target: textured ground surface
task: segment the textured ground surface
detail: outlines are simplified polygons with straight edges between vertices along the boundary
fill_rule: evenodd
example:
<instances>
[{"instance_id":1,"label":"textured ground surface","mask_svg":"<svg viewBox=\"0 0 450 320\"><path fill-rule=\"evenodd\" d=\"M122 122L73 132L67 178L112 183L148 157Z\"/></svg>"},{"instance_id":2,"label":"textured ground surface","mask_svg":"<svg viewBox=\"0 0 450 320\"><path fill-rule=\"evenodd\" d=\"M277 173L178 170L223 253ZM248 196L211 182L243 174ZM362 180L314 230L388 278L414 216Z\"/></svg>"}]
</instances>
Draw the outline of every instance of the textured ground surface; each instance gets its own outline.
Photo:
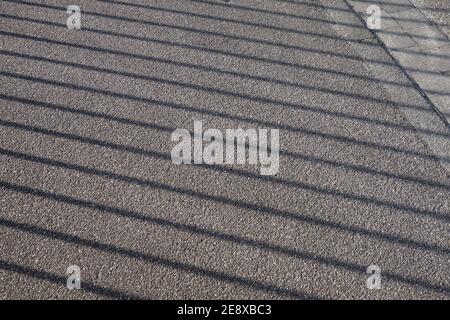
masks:
<instances>
[{"instance_id":1,"label":"textured ground surface","mask_svg":"<svg viewBox=\"0 0 450 320\"><path fill-rule=\"evenodd\" d=\"M416 7L421 9L425 14L437 24L441 26L444 31L450 36L450 1L442 0L410 0Z\"/></svg>"},{"instance_id":2,"label":"textured ground surface","mask_svg":"<svg viewBox=\"0 0 450 320\"><path fill-rule=\"evenodd\" d=\"M422 137L443 141L450 138L447 129L357 18L341 0L322 6L316 1L204 1L146 0L76 1L83 11L81 32L66 29L66 7L75 1L1 1L0 6L0 298L149 298L154 299L275 298L397 298L450 299L450 177ZM193 129L193 120L202 120L209 128L280 128L280 171L277 176L262 178L255 166L175 166L170 159L170 133L177 128ZM66 286L66 268L72 264L81 267L83 290L69 292ZM366 268L374 263L382 269L382 290L368 290ZM401 110L415 110L423 115L424 127L416 131ZM337 32L336 25L344 26L349 32Z\"/></svg>"}]
</instances>

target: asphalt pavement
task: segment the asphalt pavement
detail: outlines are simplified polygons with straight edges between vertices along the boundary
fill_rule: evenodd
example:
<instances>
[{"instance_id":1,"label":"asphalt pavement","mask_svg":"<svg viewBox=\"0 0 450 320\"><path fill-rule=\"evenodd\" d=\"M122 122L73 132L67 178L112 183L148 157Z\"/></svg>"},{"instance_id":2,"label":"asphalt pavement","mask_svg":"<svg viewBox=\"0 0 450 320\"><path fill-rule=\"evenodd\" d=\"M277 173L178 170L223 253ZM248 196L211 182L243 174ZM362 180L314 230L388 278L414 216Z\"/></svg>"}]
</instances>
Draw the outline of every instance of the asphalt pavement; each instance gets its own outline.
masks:
<instances>
[{"instance_id":1,"label":"asphalt pavement","mask_svg":"<svg viewBox=\"0 0 450 320\"><path fill-rule=\"evenodd\" d=\"M269 0L252 1L174 0L46 0L0 1L0 299L432 299L450 299L450 173L446 169L450 164L450 130L421 93L345 1ZM261 176L257 165L175 165L171 160L171 133L178 128L193 130L194 121L203 121L204 127L222 130L239 128L280 129L280 167L277 176ZM67 30L67 6L77 4L81 9L81 30ZM81 290L69 290L66 285L68 266L79 266L81 273ZM368 266L380 267L381 289L367 288Z\"/></svg>"}]
</instances>

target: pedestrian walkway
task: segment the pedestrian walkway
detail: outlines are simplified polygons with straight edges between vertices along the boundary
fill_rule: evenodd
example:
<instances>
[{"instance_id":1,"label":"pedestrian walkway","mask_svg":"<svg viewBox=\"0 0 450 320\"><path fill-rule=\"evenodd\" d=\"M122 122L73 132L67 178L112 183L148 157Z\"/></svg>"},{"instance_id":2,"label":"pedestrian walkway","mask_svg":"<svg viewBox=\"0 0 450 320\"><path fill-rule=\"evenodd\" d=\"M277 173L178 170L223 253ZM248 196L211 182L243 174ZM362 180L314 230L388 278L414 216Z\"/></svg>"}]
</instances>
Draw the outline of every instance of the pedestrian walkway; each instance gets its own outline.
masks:
<instances>
[{"instance_id":1,"label":"pedestrian walkway","mask_svg":"<svg viewBox=\"0 0 450 320\"><path fill-rule=\"evenodd\" d=\"M450 127L450 42L448 34L429 18L425 14L426 10L416 7L408 0L395 1L390 0L378 3L381 10L382 28L375 33L393 56L406 71L411 78L430 100L434 108L446 124ZM366 9L370 1L349 1L355 11L359 13L364 20L368 17Z\"/></svg>"}]
</instances>

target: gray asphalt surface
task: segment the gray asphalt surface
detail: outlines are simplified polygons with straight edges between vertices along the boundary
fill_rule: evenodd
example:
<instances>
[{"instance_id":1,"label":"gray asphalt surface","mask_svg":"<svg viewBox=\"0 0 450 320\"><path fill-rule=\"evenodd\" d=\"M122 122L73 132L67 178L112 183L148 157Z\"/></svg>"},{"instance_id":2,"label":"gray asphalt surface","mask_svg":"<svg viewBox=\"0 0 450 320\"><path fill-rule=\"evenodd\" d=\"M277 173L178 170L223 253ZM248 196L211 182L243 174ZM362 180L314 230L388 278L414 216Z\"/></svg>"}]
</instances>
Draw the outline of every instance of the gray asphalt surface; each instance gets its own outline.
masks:
<instances>
[{"instance_id":1,"label":"gray asphalt surface","mask_svg":"<svg viewBox=\"0 0 450 320\"><path fill-rule=\"evenodd\" d=\"M422 139L422 135L447 139L450 132L343 1L282 1L204 1L146 0L76 1L83 11L82 30L66 30L66 7L75 1L1 1L0 6L0 139L0 299L35 298L258 299L449 299L450 293L450 177ZM207 128L280 128L280 171L275 177L261 177L256 166L175 166L170 159L170 133L177 128L193 129L193 120L202 120ZM404 118L401 108L418 109L430 118L429 129L418 131ZM82 290L69 291L66 287L66 268L72 264L81 267ZM382 290L368 290L366 268L374 264L382 269ZM339 23L352 31L343 35L331 27ZM379 65L379 73L372 73L366 64ZM331 11L338 11L344 19L334 20Z\"/></svg>"}]
</instances>

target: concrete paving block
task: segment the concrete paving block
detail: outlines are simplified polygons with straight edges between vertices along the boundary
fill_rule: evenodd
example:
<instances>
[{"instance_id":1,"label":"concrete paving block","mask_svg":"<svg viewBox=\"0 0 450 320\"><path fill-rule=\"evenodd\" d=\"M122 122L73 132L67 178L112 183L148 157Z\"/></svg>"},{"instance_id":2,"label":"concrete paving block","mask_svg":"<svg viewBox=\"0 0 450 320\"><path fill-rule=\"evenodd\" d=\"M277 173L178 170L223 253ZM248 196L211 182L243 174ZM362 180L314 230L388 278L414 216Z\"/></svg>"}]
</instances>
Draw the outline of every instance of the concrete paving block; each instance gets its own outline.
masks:
<instances>
[{"instance_id":1,"label":"concrete paving block","mask_svg":"<svg viewBox=\"0 0 450 320\"><path fill-rule=\"evenodd\" d=\"M434 94L430 94L429 97L439 110L440 112L447 120L450 124L450 98L449 96L445 96Z\"/></svg>"},{"instance_id":2,"label":"concrete paving block","mask_svg":"<svg viewBox=\"0 0 450 320\"><path fill-rule=\"evenodd\" d=\"M450 1L446 0L409 0L415 7L419 9L432 21L445 33L446 33L448 38L450 38Z\"/></svg>"},{"instance_id":3,"label":"concrete paving block","mask_svg":"<svg viewBox=\"0 0 450 320\"><path fill-rule=\"evenodd\" d=\"M428 54L427 58L428 56L429 63L434 65L435 66L439 66L437 70L443 73L450 71L450 43L449 45L442 47L437 48L430 50L424 52Z\"/></svg>"},{"instance_id":4,"label":"concrete paving block","mask_svg":"<svg viewBox=\"0 0 450 320\"><path fill-rule=\"evenodd\" d=\"M425 16L419 11L415 9L394 13L384 12L383 19L383 23L388 24L388 28L383 28L383 30L389 30L396 33L399 36L409 36L417 45L420 50L424 50L436 48L449 44L447 38L435 27L431 25ZM395 24L391 23L395 20Z\"/></svg>"},{"instance_id":5,"label":"concrete paving block","mask_svg":"<svg viewBox=\"0 0 450 320\"><path fill-rule=\"evenodd\" d=\"M404 31L408 31L420 28L425 25L429 25L428 19L418 10L413 8L402 12L390 13L390 17L396 20L397 22Z\"/></svg>"},{"instance_id":6,"label":"concrete paving block","mask_svg":"<svg viewBox=\"0 0 450 320\"><path fill-rule=\"evenodd\" d=\"M381 17L381 29L383 30L400 29L400 27L398 23L395 18L392 17L392 14L384 10L382 10Z\"/></svg>"},{"instance_id":7,"label":"concrete paving block","mask_svg":"<svg viewBox=\"0 0 450 320\"><path fill-rule=\"evenodd\" d=\"M377 32L378 37L381 39L388 49L401 49L408 48L416 46L416 43L406 34L397 34L387 31L381 30Z\"/></svg>"},{"instance_id":8,"label":"concrete paving block","mask_svg":"<svg viewBox=\"0 0 450 320\"><path fill-rule=\"evenodd\" d=\"M403 51L393 51L392 53L398 60L406 69L418 69L430 72L439 72L444 73L448 70L450 70L450 57L448 52L446 57L445 51L441 53L440 48L437 49L428 51L429 52L421 52L419 51L415 52L411 50L407 52ZM450 46L443 50L450 50Z\"/></svg>"},{"instance_id":9,"label":"concrete paving block","mask_svg":"<svg viewBox=\"0 0 450 320\"><path fill-rule=\"evenodd\" d=\"M400 27L395 19L391 18L390 19L390 14L387 12L382 10L381 13L381 30L383 30L400 29ZM370 15L365 12L360 13L360 14L366 22L366 25Z\"/></svg>"},{"instance_id":10,"label":"concrete paving block","mask_svg":"<svg viewBox=\"0 0 450 320\"><path fill-rule=\"evenodd\" d=\"M417 43L420 50L426 50L438 48L444 46L446 46L449 42L443 34L439 32L436 28L428 25L424 25L423 27L416 29L408 31L408 33L413 40Z\"/></svg>"},{"instance_id":11,"label":"concrete paving block","mask_svg":"<svg viewBox=\"0 0 450 320\"><path fill-rule=\"evenodd\" d=\"M400 27L395 19L395 18L392 17L392 14L384 10L381 10L381 29L384 30L396 29L400 29ZM367 21L370 15L365 12L361 14L366 21Z\"/></svg>"},{"instance_id":12,"label":"concrete paving block","mask_svg":"<svg viewBox=\"0 0 450 320\"><path fill-rule=\"evenodd\" d=\"M447 92L443 95L450 96L450 78L443 75L432 74L420 72L415 72L411 72L412 75L421 86L425 90L434 90L438 91Z\"/></svg>"},{"instance_id":13,"label":"concrete paving block","mask_svg":"<svg viewBox=\"0 0 450 320\"><path fill-rule=\"evenodd\" d=\"M374 2L364 1L349 1L355 11L361 15L366 21L369 16L367 12L368 7L372 5L378 5L381 10L381 18L382 30L386 30L399 27L395 19L392 15L391 11L387 10L388 9L392 10L392 8L389 8L385 5L381 5L379 1ZM410 8L405 9L409 10Z\"/></svg>"},{"instance_id":14,"label":"concrete paving block","mask_svg":"<svg viewBox=\"0 0 450 320\"><path fill-rule=\"evenodd\" d=\"M433 96L437 98L446 100L450 101L450 79L447 75L442 75L432 74L420 72L409 72L412 76L419 85L429 96ZM448 103L445 104L448 105Z\"/></svg>"},{"instance_id":15,"label":"concrete paving block","mask_svg":"<svg viewBox=\"0 0 450 320\"><path fill-rule=\"evenodd\" d=\"M379 5L382 10L393 13L398 12L404 11L409 9L412 7L411 3L407 0L378 0L374 1L374 4Z\"/></svg>"},{"instance_id":16,"label":"concrete paving block","mask_svg":"<svg viewBox=\"0 0 450 320\"><path fill-rule=\"evenodd\" d=\"M445 46L426 51L426 52L430 54L430 61L433 61L434 64L439 66L441 72L445 73L449 73L450 71L450 44L446 45L448 46Z\"/></svg>"},{"instance_id":17,"label":"concrete paving block","mask_svg":"<svg viewBox=\"0 0 450 320\"><path fill-rule=\"evenodd\" d=\"M424 91L439 111L446 119L450 124L450 77L447 75L439 75L420 72L410 72L410 74L413 78Z\"/></svg>"},{"instance_id":18,"label":"concrete paving block","mask_svg":"<svg viewBox=\"0 0 450 320\"><path fill-rule=\"evenodd\" d=\"M426 16L416 9L392 13L387 11L386 17L395 20L399 27L398 29L392 28L388 31L380 31L379 36L385 43L399 63L403 66L436 106L440 113L450 122L450 73L445 73L450 71L450 45L448 39L433 25L430 22ZM416 43L411 47L411 42ZM398 34L389 34L389 32Z\"/></svg>"},{"instance_id":19,"label":"concrete paving block","mask_svg":"<svg viewBox=\"0 0 450 320\"><path fill-rule=\"evenodd\" d=\"M365 2L359 1L348 1L349 3L355 11L361 14L366 14L367 10L367 9L371 4L364 1Z\"/></svg>"},{"instance_id":20,"label":"concrete paving block","mask_svg":"<svg viewBox=\"0 0 450 320\"><path fill-rule=\"evenodd\" d=\"M407 0L379 0L375 1L348 1L355 11L361 14L366 14L368 6L375 5L379 6L382 11L391 12L393 13L396 12L408 10L412 8L411 3Z\"/></svg>"}]
</instances>

